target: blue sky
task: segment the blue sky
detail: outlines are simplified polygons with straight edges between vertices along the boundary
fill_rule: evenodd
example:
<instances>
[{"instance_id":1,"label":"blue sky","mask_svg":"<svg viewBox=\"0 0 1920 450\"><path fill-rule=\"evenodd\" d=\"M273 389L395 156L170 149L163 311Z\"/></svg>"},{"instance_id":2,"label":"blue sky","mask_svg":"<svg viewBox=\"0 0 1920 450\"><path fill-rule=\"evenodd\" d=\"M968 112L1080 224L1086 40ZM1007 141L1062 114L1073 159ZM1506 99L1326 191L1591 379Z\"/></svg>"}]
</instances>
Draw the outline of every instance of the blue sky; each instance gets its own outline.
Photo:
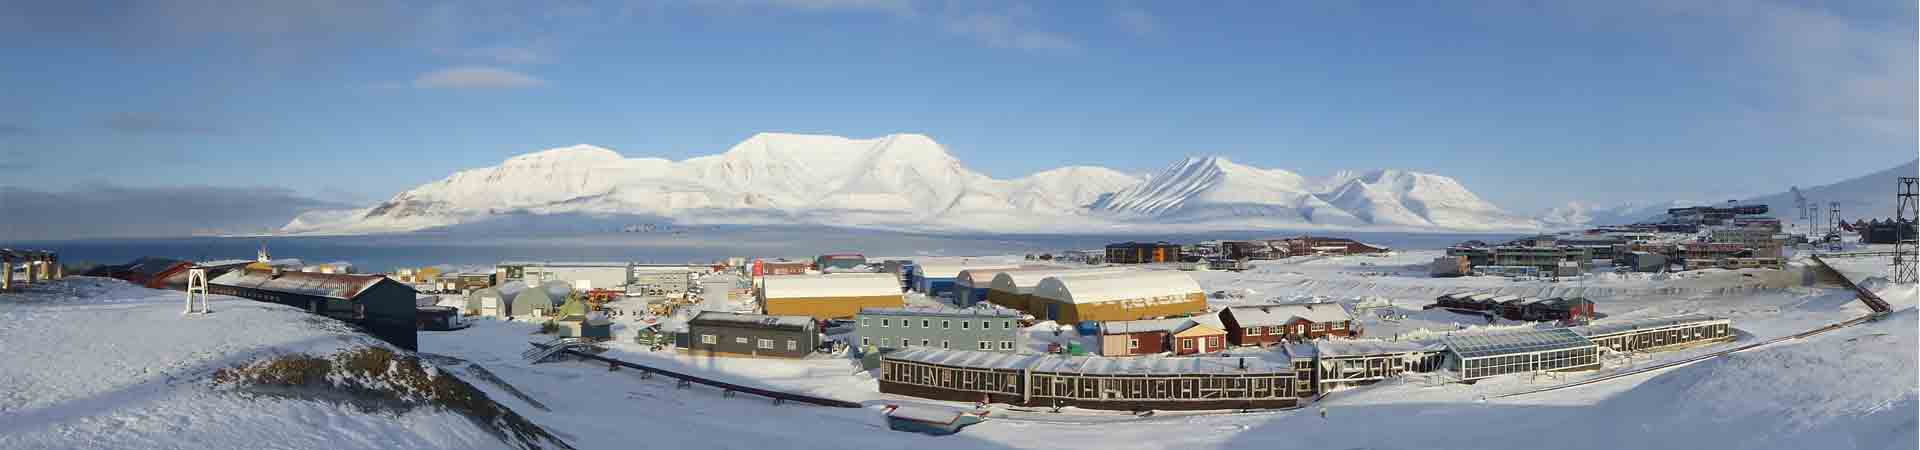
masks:
<instances>
[{"instance_id":1,"label":"blue sky","mask_svg":"<svg viewBox=\"0 0 1920 450\"><path fill-rule=\"evenodd\" d=\"M0 37L11 69L0 72L0 185L52 190L108 184L124 188L199 186L273 187L323 199L367 203L463 169L492 165L515 154L579 143L607 146L630 156L688 157L718 152L758 131L788 131L868 137L894 132L931 134L973 169L1004 179L1063 165L1101 165L1134 172L1153 171L1186 155L1220 154L1250 164L1319 176L1341 169L1396 168L1448 174L1506 209L1527 214L1562 203L1725 199L1836 181L1909 161L1916 156L1916 15L1911 2L966 2L895 0L707 0L683 2L344 2L323 7L297 2L234 6L221 1L0 3Z\"/></svg>"}]
</instances>

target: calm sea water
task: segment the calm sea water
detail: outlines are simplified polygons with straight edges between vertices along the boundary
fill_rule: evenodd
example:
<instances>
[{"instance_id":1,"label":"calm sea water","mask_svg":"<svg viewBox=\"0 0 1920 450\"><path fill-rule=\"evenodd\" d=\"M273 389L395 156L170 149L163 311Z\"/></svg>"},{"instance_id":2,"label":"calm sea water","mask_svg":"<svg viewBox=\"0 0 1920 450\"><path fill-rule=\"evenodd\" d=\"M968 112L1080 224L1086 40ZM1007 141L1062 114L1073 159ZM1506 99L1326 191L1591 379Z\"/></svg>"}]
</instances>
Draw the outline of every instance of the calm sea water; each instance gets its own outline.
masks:
<instances>
[{"instance_id":1,"label":"calm sea water","mask_svg":"<svg viewBox=\"0 0 1920 450\"><path fill-rule=\"evenodd\" d=\"M712 228L673 233L438 234L434 233L363 236L239 238L214 237L74 240L12 243L3 246L56 250L67 263L119 264L139 257L152 256L194 260L250 259L263 243L276 258L299 258L307 262L350 261L362 272L386 271L395 268L442 264L487 267L504 260L599 261L629 261L667 263L706 262L731 256L766 257L804 257L833 252L857 252L872 256L952 256L1038 253L1077 249L1097 249L1107 243L1131 240L1185 242L1213 239L1276 238L1299 233L1268 232L1148 235L933 235L842 229L794 228ZM1401 249L1434 249L1468 239L1494 240L1514 237L1507 235L1403 233L1315 233L1351 238Z\"/></svg>"}]
</instances>

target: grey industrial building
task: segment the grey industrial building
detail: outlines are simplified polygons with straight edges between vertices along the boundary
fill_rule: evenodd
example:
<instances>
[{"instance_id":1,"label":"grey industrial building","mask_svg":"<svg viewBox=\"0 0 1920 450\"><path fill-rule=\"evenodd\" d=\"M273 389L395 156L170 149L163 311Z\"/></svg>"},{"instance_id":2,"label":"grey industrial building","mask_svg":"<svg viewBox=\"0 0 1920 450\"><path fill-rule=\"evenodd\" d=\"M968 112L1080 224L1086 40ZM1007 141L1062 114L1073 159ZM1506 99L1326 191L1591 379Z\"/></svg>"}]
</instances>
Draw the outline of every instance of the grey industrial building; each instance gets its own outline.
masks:
<instances>
[{"instance_id":1,"label":"grey industrial building","mask_svg":"<svg viewBox=\"0 0 1920 450\"><path fill-rule=\"evenodd\" d=\"M774 316L712 311L705 311L696 316L687 323L686 349L691 353L699 355L725 355L790 358L802 358L813 352L821 340L817 324L812 318L805 316Z\"/></svg>"},{"instance_id":2,"label":"grey industrial building","mask_svg":"<svg viewBox=\"0 0 1920 450\"><path fill-rule=\"evenodd\" d=\"M860 346L882 349L893 349L911 347L925 347L984 351L1013 352L1019 347L1018 337L1022 329L1018 322L1018 313L1013 311L981 308L971 309L938 308L930 309L901 308L864 308L856 316L856 333Z\"/></svg>"}]
</instances>

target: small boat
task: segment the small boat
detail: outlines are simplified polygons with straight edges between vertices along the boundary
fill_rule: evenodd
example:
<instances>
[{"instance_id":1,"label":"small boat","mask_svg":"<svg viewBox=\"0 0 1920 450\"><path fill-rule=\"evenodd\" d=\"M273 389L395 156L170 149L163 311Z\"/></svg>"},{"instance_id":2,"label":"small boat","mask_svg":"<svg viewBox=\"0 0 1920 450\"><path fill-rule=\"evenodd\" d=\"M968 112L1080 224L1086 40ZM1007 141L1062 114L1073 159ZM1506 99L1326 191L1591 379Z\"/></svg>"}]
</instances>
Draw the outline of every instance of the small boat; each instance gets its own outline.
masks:
<instances>
[{"instance_id":1,"label":"small boat","mask_svg":"<svg viewBox=\"0 0 1920 450\"><path fill-rule=\"evenodd\" d=\"M896 431L920 433L937 436L951 435L970 425L984 421L988 412L984 411L975 413L955 411L938 408L889 404L884 409L889 428Z\"/></svg>"}]
</instances>

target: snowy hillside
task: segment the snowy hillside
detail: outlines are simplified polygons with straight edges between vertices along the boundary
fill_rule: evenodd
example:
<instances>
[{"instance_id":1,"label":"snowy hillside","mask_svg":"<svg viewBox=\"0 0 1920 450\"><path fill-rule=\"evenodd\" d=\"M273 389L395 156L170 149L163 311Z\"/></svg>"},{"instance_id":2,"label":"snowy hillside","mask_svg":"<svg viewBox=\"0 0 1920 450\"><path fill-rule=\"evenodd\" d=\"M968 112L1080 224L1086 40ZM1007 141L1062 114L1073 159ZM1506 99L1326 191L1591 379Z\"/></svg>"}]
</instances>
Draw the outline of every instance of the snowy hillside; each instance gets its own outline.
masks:
<instances>
[{"instance_id":1,"label":"snowy hillside","mask_svg":"<svg viewBox=\"0 0 1920 450\"><path fill-rule=\"evenodd\" d=\"M1821 209L1823 219L1829 202L1839 202L1842 211L1841 216L1848 221L1859 219L1886 218L1893 216L1895 207L1894 197L1897 177L1920 177L1920 159L1866 175L1830 184L1797 189L1811 204L1817 202ZM1767 204L1776 217L1793 218L1798 216L1794 193L1790 190L1743 201L1749 203Z\"/></svg>"},{"instance_id":2,"label":"snowy hillside","mask_svg":"<svg viewBox=\"0 0 1920 450\"><path fill-rule=\"evenodd\" d=\"M286 306L224 296L212 296L213 315L183 315L183 294L177 291L153 290L106 278L74 277L30 286L25 291L0 294L0 339L7 355L0 364L0 449L98 448L202 449L207 448L469 449L490 448L565 448L539 427L494 403L482 392L456 378L441 375L435 367L341 323Z\"/></svg>"},{"instance_id":3,"label":"snowy hillside","mask_svg":"<svg viewBox=\"0 0 1920 450\"><path fill-rule=\"evenodd\" d=\"M719 154L674 161L655 158L626 158L611 150L584 144L516 156L497 166L462 171L367 208L305 212L282 229L295 233L365 233L410 231L483 221L499 216L576 214L660 217L687 224L818 224L926 231L1071 232L1153 224L1178 224L1190 229L1284 227L1416 230L1519 230L1536 228L1532 221L1502 212L1451 179L1436 175L1391 170L1340 174L1318 182L1284 170L1254 168L1217 157L1190 158L1146 179L1107 168L1078 166L1055 169L1012 180L997 179L972 171L929 136L901 133L867 140L833 136L761 133Z\"/></svg>"}]
</instances>

